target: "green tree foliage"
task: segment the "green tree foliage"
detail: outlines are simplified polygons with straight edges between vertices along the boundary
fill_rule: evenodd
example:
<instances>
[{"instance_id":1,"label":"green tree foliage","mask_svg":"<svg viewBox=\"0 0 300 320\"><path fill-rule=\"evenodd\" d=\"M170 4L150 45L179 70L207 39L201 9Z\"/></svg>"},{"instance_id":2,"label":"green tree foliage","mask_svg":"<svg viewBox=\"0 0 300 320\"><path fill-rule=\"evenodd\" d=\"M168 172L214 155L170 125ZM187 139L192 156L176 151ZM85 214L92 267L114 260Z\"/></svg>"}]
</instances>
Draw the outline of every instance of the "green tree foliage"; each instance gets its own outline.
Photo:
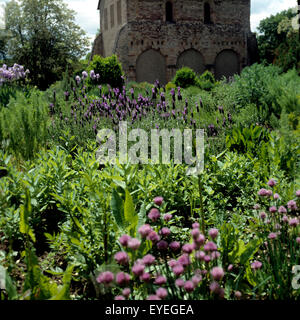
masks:
<instances>
[{"instance_id":1,"label":"green tree foliage","mask_svg":"<svg viewBox=\"0 0 300 320\"><path fill-rule=\"evenodd\" d=\"M46 88L52 83L61 78L63 73L67 66L70 70L73 61L76 61L85 54L88 46L88 41L84 31L74 23L74 11L70 10L62 0L23 0L19 2L12 0L5 5L5 24L6 32L9 36L7 43L7 52L10 58L30 69L30 76L32 83L42 89Z\"/></svg>"},{"instance_id":2,"label":"green tree foliage","mask_svg":"<svg viewBox=\"0 0 300 320\"><path fill-rule=\"evenodd\" d=\"M292 21L296 17L297 11L293 9L289 9L281 12L275 15L273 15L261 21L258 29L260 34L258 37L258 43L260 58L261 62L269 63L273 63L281 67L286 71L290 68L297 67L299 60L299 52L300 48L298 34L297 30L292 28Z\"/></svg>"}]
</instances>

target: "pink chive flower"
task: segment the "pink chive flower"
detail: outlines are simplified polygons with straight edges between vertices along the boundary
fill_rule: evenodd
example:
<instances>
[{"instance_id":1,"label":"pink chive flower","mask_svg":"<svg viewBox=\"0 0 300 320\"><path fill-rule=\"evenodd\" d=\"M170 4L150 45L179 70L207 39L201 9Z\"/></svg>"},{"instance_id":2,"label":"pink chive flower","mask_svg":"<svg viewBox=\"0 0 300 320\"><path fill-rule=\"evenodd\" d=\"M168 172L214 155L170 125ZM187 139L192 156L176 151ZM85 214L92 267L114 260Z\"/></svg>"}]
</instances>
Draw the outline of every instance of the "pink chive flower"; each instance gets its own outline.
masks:
<instances>
[{"instance_id":1,"label":"pink chive flower","mask_svg":"<svg viewBox=\"0 0 300 320\"><path fill-rule=\"evenodd\" d=\"M164 197L159 196L157 197L155 197L153 201L156 205L161 206L161 204L162 204L164 199L162 198Z\"/></svg>"},{"instance_id":2,"label":"pink chive flower","mask_svg":"<svg viewBox=\"0 0 300 320\"><path fill-rule=\"evenodd\" d=\"M129 283L130 281L130 275L126 273L122 272L119 272L116 276L116 280L117 284L123 286L121 285L125 285Z\"/></svg>"},{"instance_id":3,"label":"pink chive flower","mask_svg":"<svg viewBox=\"0 0 300 320\"><path fill-rule=\"evenodd\" d=\"M123 296L125 296L127 299L131 293L131 292L130 288L124 288L122 292Z\"/></svg>"},{"instance_id":4,"label":"pink chive flower","mask_svg":"<svg viewBox=\"0 0 300 320\"><path fill-rule=\"evenodd\" d=\"M283 222L287 223L288 222L288 218L285 214L282 219Z\"/></svg>"},{"instance_id":5,"label":"pink chive flower","mask_svg":"<svg viewBox=\"0 0 300 320\"><path fill-rule=\"evenodd\" d=\"M211 261L211 257L209 255L205 255L204 258L204 262L208 263L209 262Z\"/></svg>"},{"instance_id":6,"label":"pink chive flower","mask_svg":"<svg viewBox=\"0 0 300 320\"><path fill-rule=\"evenodd\" d=\"M142 226L138 229L138 231L141 235L142 238L146 238L148 235L152 230L151 226L148 224L146 224Z\"/></svg>"},{"instance_id":7,"label":"pink chive flower","mask_svg":"<svg viewBox=\"0 0 300 320\"><path fill-rule=\"evenodd\" d=\"M269 208L269 212L274 213L278 210L277 209L275 206L273 206Z\"/></svg>"},{"instance_id":8,"label":"pink chive flower","mask_svg":"<svg viewBox=\"0 0 300 320\"><path fill-rule=\"evenodd\" d=\"M163 240L162 240L158 242L157 245L158 250L162 250L161 251L167 250L168 246L168 242L167 242Z\"/></svg>"},{"instance_id":9,"label":"pink chive flower","mask_svg":"<svg viewBox=\"0 0 300 320\"><path fill-rule=\"evenodd\" d=\"M296 240L297 244L300 244L300 237L297 237Z\"/></svg>"},{"instance_id":10,"label":"pink chive flower","mask_svg":"<svg viewBox=\"0 0 300 320\"><path fill-rule=\"evenodd\" d=\"M219 294L218 292L220 298L223 299L225 295L225 292L224 288L220 288L219 290Z\"/></svg>"},{"instance_id":11,"label":"pink chive flower","mask_svg":"<svg viewBox=\"0 0 300 320\"><path fill-rule=\"evenodd\" d=\"M160 217L160 213L158 209L156 208L152 208L149 213L148 216L148 218L154 222L158 220Z\"/></svg>"},{"instance_id":12,"label":"pink chive flower","mask_svg":"<svg viewBox=\"0 0 300 320\"><path fill-rule=\"evenodd\" d=\"M97 281L98 283L109 284L114 280L114 274L112 272L108 271L102 273L97 277Z\"/></svg>"},{"instance_id":13,"label":"pink chive flower","mask_svg":"<svg viewBox=\"0 0 300 320\"><path fill-rule=\"evenodd\" d=\"M197 275L193 276L191 280L196 287L202 280L202 276L200 275Z\"/></svg>"},{"instance_id":14,"label":"pink chive flower","mask_svg":"<svg viewBox=\"0 0 300 320\"><path fill-rule=\"evenodd\" d=\"M156 294L159 298L163 299L167 297L168 293L166 289L161 287L156 290Z\"/></svg>"},{"instance_id":15,"label":"pink chive flower","mask_svg":"<svg viewBox=\"0 0 300 320\"><path fill-rule=\"evenodd\" d=\"M124 235L126 234L122 235L119 239L119 243L120 242L122 246L127 247L128 243L128 241L132 238L128 235Z\"/></svg>"},{"instance_id":16,"label":"pink chive flower","mask_svg":"<svg viewBox=\"0 0 300 320\"><path fill-rule=\"evenodd\" d=\"M296 192L296 196L299 197L300 197L300 190L297 190Z\"/></svg>"},{"instance_id":17,"label":"pink chive flower","mask_svg":"<svg viewBox=\"0 0 300 320\"><path fill-rule=\"evenodd\" d=\"M183 274L184 270L184 267L180 264L175 265L172 269L173 271L173 272L177 277Z\"/></svg>"},{"instance_id":18,"label":"pink chive flower","mask_svg":"<svg viewBox=\"0 0 300 320\"><path fill-rule=\"evenodd\" d=\"M152 265L155 261L155 257L153 255L149 254L148 254L146 255L142 258L142 260L143 264L147 266L148 266Z\"/></svg>"},{"instance_id":19,"label":"pink chive flower","mask_svg":"<svg viewBox=\"0 0 300 320\"><path fill-rule=\"evenodd\" d=\"M274 187L275 186L277 182L273 179L270 179L267 184L269 185L267 186Z\"/></svg>"},{"instance_id":20,"label":"pink chive flower","mask_svg":"<svg viewBox=\"0 0 300 320\"><path fill-rule=\"evenodd\" d=\"M171 259L168 263L168 264L171 268L175 267L178 263L175 259Z\"/></svg>"},{"instance_id":21,"label":"pink chive flower","mask_svg":"<svg viewBox=\"0 0 300 320\"><path fill-rule=\"evenodd\" d=\"M196 244L196 245L200 246L204 244L205 242L205 236L201 234L195 239L194 240Z\"/></svg>"},{"instance_id":22,"label":"pink chive flower","mask_svg":"<svg viewBox=\"0 0 300 320\"><path fill-rule=\"evenodd\" d=\"M289 209L293 211L296 210L297 210L297 206L295 201L293 200L289 200L291 201L288 201L287 205Z\"/></svg>"},{"instance_id":23,"label":"pink chive flower","mask_svg":"<svg viewBox=\"0 0 300 320\"><path fill-rule=\"evenodd\" d=\"M271 197L273 193L272 190L267 190L267 196Z\"/></svg>"},{"instance_id":24,"label":"pink chive flower","mask_svg":"<svg viewBox=\"0 0 300 320\"><path fill-rule=\"evenodd\" d=\"M184 254L182 255L177 259L178 263L179 263L184 267L191 264L191 262L188 254Z\"/></svg>"},{"instance_id":25,"label":"pink chive flower","mask_svg":"<svg viewBox=\"0 0 300 320\"><path fill-rule=\"evenodd\" d=\"M189 293L193 291L194 291L195 287L194 289L194 284L193 282L189 280L190 281L186 281L184 285L184 289Z\"/></svg>"},{"instance_id":26,"label":"pink chive flower","mask_svg":"<svg viewBox=\"0 0 300 320\"><path fill-rule=\"evenodd\" d=\"M215 281L213 281L210 285L209 287L211 292L217 294L219 293L220 287L219 283L218 283Z\"/></svg>"},{"instance_id":27,"label":"pink chive flower","mask_svg":"<svg viewBox=\"0 0 300 320\"><path fill-rule=\"evenodd\" d=\"M174 241L170 243L169 246L172 251L178 251L180 248L180 243L176 241Z\"/></svg>"},{"instance_id":28,"label":"pink chive flower","mask_svg":"<svg viewBox=\"0 0 300 320\"><path fill-rule=\"evenodd\" d=\"M165 284L166 282L166 277L165 277L161 275L157 276L154 282L155 284L160 285Z\"/></svg>"},{"instance_id":29,"label":"pink chive flower","mask_svg":"<svg viewBox=\"0 0 300 320\"><path fill-rule=\"evenodd\" d=\"M119 251L121 252L117 252L114 257L117 263L121 265L127 265L129 262L129 258L127 253L125 252Z\"/></svg>"},{"instance_id":30,"label":"pink chive flower","mask_svg":"<svg viewBox=\"0 0 300 320\"><path fill-rule=\"evenodd\" d=\"M166 221L166 222L171 220L172 219L172 215L168 213L163 216L164 221Z\"/></svg>"},{"instance_id":31,"label":"pink chive flower","mask_svg":"<svg viewBox=\"0 0 300 320\"><path fill-rule=\"evenodd\" d=\"M258 210L260 209L260 205L259 204L255 204L253 207L253 209Z\"/></svg>"},{"instance_id":32,"label":"pink chive flower","mask_svg":"<svg viewBox=\"0 0 300 320\"><path fill-rule=\"evenodd\" d=\"M215 251L217 250L217 246L214 242L211 241L207 242L204 246L204 250L207 251Z\"/></svg>"},{"instance_id":33,"label":"pink chive flower","mask_svg":"<svg viewBox=\"0 0 300 320\"><path fill-rule=\"evenodd\" d=\"M140 264L135 264L132 268L132 270L133 274L137 276L141 276L143 274L145 267L144 265Z\"/></svg>"},{"instance_id":34,"label":"pink chive flower","mask_svg":"<svg viewBox=\"0 0 300 320\"><path fill-rule=\"evenodd\" d=\"M200 234L200 230L196 228L195 228L191 230L191 234L194 239L196 239Z\"/></svg>"},{"instance_id":35,"label":"pink chive flower","mask_svg":"<svg viewBox=\"0 0 300 320\"><path fill-rule=\"evenodd\" d=\"M192 252L194 249L194 245L192 244L185 244L184 246L183 244L182 250L183 252L188 254L192 253Z\"/></svg>"},{"instance_id":36,"label":"pink chive flower","mask_svg":"<svg viewBox=\"0 0 300 320\"><path fill-rule=\"evenodd\" d=\"M166 237L170 235L171 233L170 229L166 227L163 227L160 231L161 236Z\"/></svg>"},{"instance_id":37,"label":"pink chive flower","mask_svg":"<svg viewBox=\"0 0 300 320\"><path fill-rule=\"evenodd\" d=\"M205 252L203 251L196 251L195 253L195 257L198 261L199 260L203 261L205 256Z\"/></svg>"},{"instance_id":38,"label":"pink chive flower","mask_svg":"<svg viewBox=\"0 0 300 320\"><path fill-rule=\"evenodd\" d=\"M140 246L141 242L137 239L135 238L133 238L129 240L128 243L128 248L129 248L133 250L137 250Z\"/></svg>"},{"instance_id":39,"label":"pink chive flower","mask_svg":"<svg viewBox=\"0 0 300 320\"><path fill-rule=\"evenodd\" d=\"M251 264L251 268L254 270L257 270L261 268L262 267L262 263L259 261L255 261Z\"/></svg>"},{"instance_id":40,"label":"pink chive flower","mask_svg":"<svg viewBox=\"0 0 300 320\"><path fill-rule=\"evenodd\" d=\"M140 276L140 280L144 282L149 282L151 278L151 277L150 273L146 272L145 272Z\"/></svg>"},{"instance_id":41,"label":"pink chive flower","mask_svg":"<svg viewBox=\"0 0 300 320\"><path fill-rule=\"evenodd\" d=\"M294 227L296 227L299 223L298 219L297 218L293 218L289 220L289 226Z\"/></svg>"},{"instance_id":42,"label":"pink chive flower","mask_svg":"<svg viewBox=\"0 0 300 320\"><path fill-rule=\"evenodd\" d=\"M287 209L283 206L280 206L278 210L278 212L282 214L287 213Z\"/></svg>"},{"instance_id":43,"label":"pink chive flower","mask_svg":"<svg viewBox=\"0 0 300 320\"><path fill-rule=\"evenodd\" d=\"M125 300L125 297L121 295L119 295L115 297L114 300Z\"/></svg>"},{"instance_id":44,"label":"pink chive flower","mask_svg":"<svg viewBox=\"0 0 300 320\"><path fill-rule=\"evenodd\" d=\"M213 228L209 230L209 236L213 239L215 239L218 235L218 229L214 228Z\"/></svg>"},{"instance_id":45,"label":"pink chive flower","mask_svg":"<svg viewBox=\"0 0 300 320\"><path fill-rule=\"evenodd\" d=\"M192 224L192 228L195 229L199 228L200 226L200 224L196 222Z\"/></svg>"},{"instance_id":46,"label":"pink chive flower","mask_svg":"<svg viewBox=\"0 0 300 320\"><path fill-rule=\"evenodd\" d=\"M281 199L280 198L280 197L278 193L275 193L274 196L273 196L275 200Z\"/></svg>"},{"instance_id":47,"label":"pink chive flower","mask_svg":"<svg viewBox=\"0 0 300 320\"><path fill-rule=\"evenodd\" d=\"M265 212L262 212L260 213L260 217L263 221L266 217L266 213Z\"/></svg>"},{"instance_id":48,"label":"pink chive flower","mask_svg":"<svg viewBox=\"0 0 300 320\"><path fill-rule=\"evenodd\" d=\"M227 269L227 271L230 271L228 272L232 271L233 267L233 266L234 265L230 264Z\"/></svg>"},{"instance_id":49,"label":"pink chive flower","mask_svg":"<svg viewBox=\"0 0 300 320\"><path fill-rule=\"evenodd\" d=\"M177 287L178 286L180 288L182 288L184 286L185 282L183 279L179 278L180 279L176 279L175 283Z\"/></svg>"},{"instance_id":50,"label":"pink chive flower","mask_svg":"<svg viewBox=\"0 0 300 320\"><path fill-rule=\"evenodd\" d=\"M222 279L224 275L224 271L222 267L215 267L210 271L212 272L210 272L213 278L213 279L218 281Z\"/></svg>"},{"instance_id":51,"label":"pink chive flower","mask_svg":"<svg viewBox=\"0 0 300 320\"><path fill-rule=\"evenodd\" d=\"M147 298L147 300L154 300L152 301L157 300L162 300L156 295L149 295Z\"/></svg>"},{"instance_id":52,"label":"pink chive flower","mask_svg":"<svg viewBox=\"0 0 300 320\"><path fill-rule=\"evenodd\" d=\"M264 188L263 188L259 190L258 195L260 196L264 196L262 197L267 196L268 196L268 191Z\"/></svg>"},{"instance_id":53,"label":"pink chive flower","mask_svg":"<svg viewBox=\"0 0 300 320\"><path fill-rule=\"evenodd\" d=\"M211 253L211 257L214 261L214 259L218 259L220 256L221 255L220 252L216 251L215 251Z\"/></svg>"},{"instance_id":54,"label":"pink chive flower","mask_svg":"<svg viewBox=\"0 0 300 320\"><path fill-rule=\"evenodd\" d=\"M268 238L272 240L272 239L276 239L277 238L277 234L273 232L271 232L268 236Z\"/></svg>"},{"instance_id":55,"label":"pink chive flower","mask_svg":"<svg viewBox=\"0 0 300 320\"><path fill-rule=\"evenodd\" d=\"M235 297L238 299L240 299L242 297L242 293L240 291L236 291L235 293Z\"/></svg>"},{"instance_id":56,"label":"pink chive flower","mask_svg":"<svg viewBox=\"0 0 300 320\"><path fill-rule=\"evenodd\" d=\"M158 234L154 231L152 231L148 234L147 239L153 242L156 242L160 240L160 238Z\"/></svg>"}]
</instances>

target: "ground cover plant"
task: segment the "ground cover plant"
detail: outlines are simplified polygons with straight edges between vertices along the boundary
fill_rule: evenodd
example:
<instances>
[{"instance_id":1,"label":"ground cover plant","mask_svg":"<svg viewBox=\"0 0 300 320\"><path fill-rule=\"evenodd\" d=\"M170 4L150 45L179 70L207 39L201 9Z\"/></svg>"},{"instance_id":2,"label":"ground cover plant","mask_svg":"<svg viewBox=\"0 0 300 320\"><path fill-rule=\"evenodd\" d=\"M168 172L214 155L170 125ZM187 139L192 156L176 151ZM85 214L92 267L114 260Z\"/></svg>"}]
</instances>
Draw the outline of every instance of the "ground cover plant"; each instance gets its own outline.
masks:
<instances>
[{"instance_id":1,"label":"ground cover plant","mask_svg":"<svg viewBox=\"0 0 300 320\"><path fill-rule=\"evenodd\" d=\"M71 76L66 72L62 81L56 82L43 92L22 80L28 72L21 66L3 66L0 70L0 291L1 299L31 299L119 300L162 299L166 300L237 299L299 299L297 268L300 263L300 208L299 143L300 78L295 68L283 73L279 67L256 64L245 69L229 81L225 79L217 82L208 71L200 76L185 68L178 71L173 80L164 86L157 81L153 84L128 82L115 56L105 60L96 57L87 69ZM187 164L177 164L172 157L170 163L98 164L96 157L98 147L97 134L102 128L113 129L119 137L119 123L127 120L128 131L135 129L151 130L204 129L205 147L204 170L196 176L186 176Z\"/></svg>"}]
</instances>

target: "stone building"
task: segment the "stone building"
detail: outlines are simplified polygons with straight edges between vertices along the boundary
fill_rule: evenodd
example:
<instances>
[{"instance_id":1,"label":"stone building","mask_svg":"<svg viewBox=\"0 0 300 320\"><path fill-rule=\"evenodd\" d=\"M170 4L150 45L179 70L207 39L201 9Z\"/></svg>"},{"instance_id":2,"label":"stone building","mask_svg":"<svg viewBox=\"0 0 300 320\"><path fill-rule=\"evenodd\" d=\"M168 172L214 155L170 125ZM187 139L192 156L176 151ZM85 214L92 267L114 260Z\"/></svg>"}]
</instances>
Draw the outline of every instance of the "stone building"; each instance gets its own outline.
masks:
<instances>
[{"instance_id":1,"label":"stone building","mask_svg":"<svg viewBox=\"0 0 300 320\"><path fill-rule=\"evenodd\" d=\"M192 67L198 74L208 69L215 74L216 78L227 77L240 72L242 68L254 62L256 58L257 47L256 38L250 29L250 0L103 0L99 0L98 7L100 14L100 33L95 40L92 54L98 54L105 57L114 54L118 56L128 79L139 82L146 81L153 83L157 78L162 84L170 81L180 67L185 66Z\"/></svg>"}]
</instances>

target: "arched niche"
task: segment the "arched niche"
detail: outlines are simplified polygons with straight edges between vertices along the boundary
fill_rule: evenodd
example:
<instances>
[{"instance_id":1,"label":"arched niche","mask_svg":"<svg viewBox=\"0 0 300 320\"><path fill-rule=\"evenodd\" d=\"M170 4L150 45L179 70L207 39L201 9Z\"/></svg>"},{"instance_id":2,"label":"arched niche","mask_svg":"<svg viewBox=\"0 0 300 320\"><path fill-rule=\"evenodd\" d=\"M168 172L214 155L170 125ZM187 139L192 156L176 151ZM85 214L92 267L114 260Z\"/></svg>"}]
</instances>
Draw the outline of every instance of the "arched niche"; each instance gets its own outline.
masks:
<instances>
[{"instance_id":1,"label":"arched niche","mask_svg":"<svg viewBox=\"0 0 300 320\"><path fill-rule=\"evenodd\" d=\"M227 79L228 78L240 72L240 68L239 57L237 53L235 51L228 49L229 50L224 50L219 53L216 58L215 65L215 75L216 79L221 79L224 75Z\"/></svg>"},{"instance_id":2,"label":"arched niche","mask_svg":"<svg viewBox=\"0 0 300 320\"><path fill-rule=\"evenodd\" d=\"M196 72L198 74L202 74L205 70L204 58L200 52L194 49L188 49L180 54L177 60L177 69L179 69L185 66L190 68Z\"/></svg>"},{"instance_id":3,"label":"arched niche","mask_svg":"<svg viewBox=\"0 0 300 320\"><path fill-rule=\"evenodd\" d=\"M136 68L136 82L145 82L154 83L157 79L162 84L166 84L166 64L165 59L163 55L157 51L152 49L150 49L140 54L137 59Z\"/></svg>"}]
</instances>

